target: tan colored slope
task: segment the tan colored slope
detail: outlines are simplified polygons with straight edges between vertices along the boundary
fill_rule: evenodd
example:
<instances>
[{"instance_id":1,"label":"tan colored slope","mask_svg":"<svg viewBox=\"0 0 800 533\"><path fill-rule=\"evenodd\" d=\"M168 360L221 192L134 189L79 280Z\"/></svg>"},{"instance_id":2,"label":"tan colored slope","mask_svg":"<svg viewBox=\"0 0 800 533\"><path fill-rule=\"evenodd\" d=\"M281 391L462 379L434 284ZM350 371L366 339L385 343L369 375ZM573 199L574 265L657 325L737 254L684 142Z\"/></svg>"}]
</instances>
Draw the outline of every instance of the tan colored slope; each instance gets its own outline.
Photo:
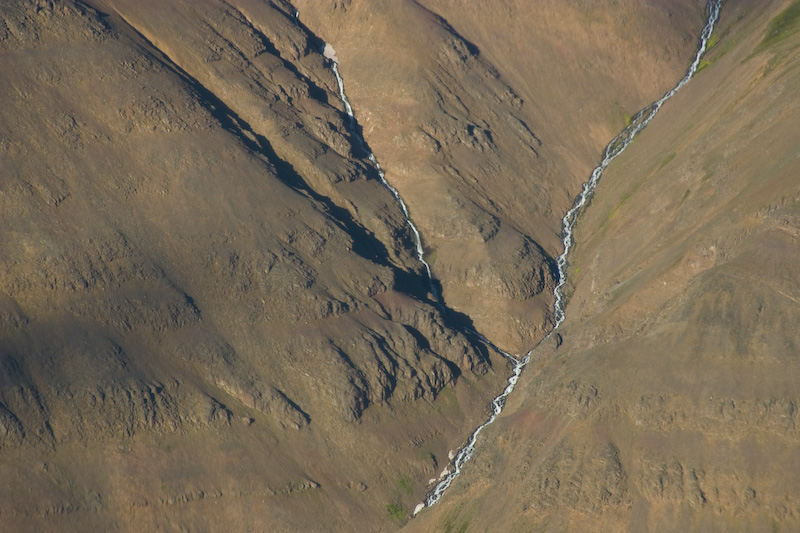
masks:
<instances>
[{"instance_id":1,"label":"tan colored slope","mask_svg":"<svg viewBox=\"0 0 800 533\"><path fill-rule=\"evenodd\" d=\"M329 73L307 34L280 10L267 4L249 16L222 2L136 3L150 18L126 4L97 3L99 11L75 2L36 3L19 1L0 6L0 348L0 529L12 531L77 530L313 530L390 529L396 526L385 506L408 508L418 500L451 446L481 419L488 399L504 380L506 365L490 371L487 352L450 327L429 298L399 209L363 158L355 156Z\"/></svg>"},{"instance_id":2,"label":"tan colored slope","mask_svg":"<svg viewBox=\"0 0 800 533\"><path fill-rule=\"evenodd\" d=\"M577 245L570 267L570 300L560 348L552 341L538 349L500 421L490 430L469 468L436 507L421 514L407 528L412 531L484 531L796 531L800 525L800 444L798 410L800 399L797 325L800 321L800 218L800 146L797 125L800 121L800 33L796 22L774 44L759 45L771 24L791 2L752 3L728 1L706 64L697 77L667 104L630 148L610 166L576 232Z\"/></svg>"},{"instance_id":3,"label":"tan colored slope","mask_svg":"<svg viewBox=\"0 0 800 533\"><path fill-rule=\"evenodd\" d=\"M403 522L448 454L485 416L487 399L499 389L507 370L502 363L490 370L486 351L456 331L432 303L400 211L345 129L332 75L318 51L320 41L292 20L291 6L283 2L154 2L5 2L0 8L0 151L0 480L0 525L9 530L391 530ZM498 68L440 18L418 5L388 20L379 3L340 29L369 37L370 21L381 19L394 43L406 42L409 57L422 59L378 84L341 65L369 142L406 146L409 152L375 151L397 173L405 155L431 149L432 160L408 158L408 176L451 176L441 187L421 187L411 213L430 217L424 230L437 274L441 272L453 307L475 313L475 323L512 349L528 347L547 323L552 275L547 258L557 244L558 220L581 176L565 177L571 151L601 149L603 133L571 144L545 137L544 98L531 110L536 95L521 94ZM696 17L652 38L688 55L693 42L680 40L700 18ZM564 106L565 117L606 78L581 78L581 68L566 62L581 82L582 97ZM376 108L372 120L356 100L370 96L397 110ZM684 67L664 61L664 85ZM372 137L370 128L403 126L393 133ZM405 80L408 97L387 90ZM606 123L625 122L615 106ZM376 47L372 60L386 68Z\"/></svg>"},{"instance_id":4,"label":"tan colored slope","mask_svg":"<svg viewBox=\"0 0 800 533\"><path fill-rule=\"evenodd\" d=\"M347 89L368 143L407 202L421 230L447 304L471 317L479 331L513 353L528 350L549 328L553 281L552 258L561 253L560 220L607 141L625 124L625 117L659 96L683 73L702 22L702 1L671 2L657 7L636 0L601 6L542 2L353 1L332 3L297 1L301 21L336 48Z\"/></svg>"}]
</instances>

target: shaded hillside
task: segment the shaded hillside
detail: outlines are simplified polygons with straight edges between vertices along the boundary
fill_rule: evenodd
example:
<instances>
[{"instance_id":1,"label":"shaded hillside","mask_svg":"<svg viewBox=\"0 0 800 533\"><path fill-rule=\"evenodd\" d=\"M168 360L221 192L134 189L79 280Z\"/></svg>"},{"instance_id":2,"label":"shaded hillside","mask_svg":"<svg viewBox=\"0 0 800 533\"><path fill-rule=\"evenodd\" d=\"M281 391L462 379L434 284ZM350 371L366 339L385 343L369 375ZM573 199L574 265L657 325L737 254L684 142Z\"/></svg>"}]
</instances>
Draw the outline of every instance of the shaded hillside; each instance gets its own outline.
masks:
<instances>
[{"instance_id":1,"label":"shaded hillside","mask_svg":"<svg viewBox=\"0 0 800 533\"><path fill-rule=\"evenodd\" d=\"M471 317L479 331L512 353L527 351L550 327L554 279L553 258L561 252L560 221L605 144L625 125L626 117L662 94L686 67L703 21L703 1L692 0L652 3L635 0L612 4L535 2L370 1L358 0L325 3L303 0L296 2L301 20L337 49L347 89L367 139L386 170L387 178L399 189L423 235L435 275L440 279L447 304Z\"/></svg>"},{"instance_id":2,"label":"shaded hillside","mask_svg":"<svg viewBox=\"0 0 800 533\"><path fill-rule=\"evenodd\" d=\"M512 350L526 348L547 329L559 219L601 147L631 112L653 98L682 71L702 19L697 1L687 17L670 18L678 11L625 4L631 19L660 29L632 39L609 10L587 11L591 38L576 40L573 55L610 43L591 70L572 60L548 63L564 29L549 23L525 40L535 54L505 53L479 31L489 3L459 14L446 4L356 3L316 20L339 2L314 9L302 4L299 24L289 3L249 0L144 2L128 0L16 1L0 7L0 350L0 530L392 530L402 524L454 449L486 415L488 399L499 391L509 369L461 328L473 325ZM443 312L432 300L403 213L347 130L333 75L319 52L324 37L340 49L342 71L366 140L401 191L420 227L450 310ZM608 109L589 134L566 127L582 106ZM490 33L531 15L524 4L484 22ZM629 90L625 56L652 66L652 73ZM553 69L546 77L529 69L531 57Z\"/></svg>"},{"instance_id":3,"label":"shaded hillside","mask_svg":"<svg viewBox=\"0 0 800 533\"><path fill-rule=\"evenodd\" d=\"M334 79L317 51L317 41L294 24L284 8L259 3L255 12L212 2L96 4L10 2L2 6L0 141L2 176L0 247L0 378L1 522L4 529L158 529L224 522L236 528L349 528L343 524L391 524L384 505L410 498L400 479L420 492L450 445L481 417L486 398L501 382L489 370L488 352L448 326L426 293L427 282L412 255L403 215L368 163L355 152L336 96ZM298 514L310 506L321 509L319 517Z\"/></svg>"},{"instance_id":4,"label":"shaded hillside","mask_svg":"<svg viewBox=\"0 0 800 533\"><path fill-rule=\"evenodd\" d=\"M800 527L798 409L800 400L797 325L800 321L798 253L800 195L797 123L800 119L800 33L791 19L798 2L752 3L728 0L700 73L669 102L628 150L610 166L577 227L575 252L570 261L570 299L559 348L553 340L537 350L508 407L472 460L474 468L464 474L439 506L420 514L408 530L429 531L466 526L466 530L611 531L795 531Z\"/></svg>"}]
</instances>

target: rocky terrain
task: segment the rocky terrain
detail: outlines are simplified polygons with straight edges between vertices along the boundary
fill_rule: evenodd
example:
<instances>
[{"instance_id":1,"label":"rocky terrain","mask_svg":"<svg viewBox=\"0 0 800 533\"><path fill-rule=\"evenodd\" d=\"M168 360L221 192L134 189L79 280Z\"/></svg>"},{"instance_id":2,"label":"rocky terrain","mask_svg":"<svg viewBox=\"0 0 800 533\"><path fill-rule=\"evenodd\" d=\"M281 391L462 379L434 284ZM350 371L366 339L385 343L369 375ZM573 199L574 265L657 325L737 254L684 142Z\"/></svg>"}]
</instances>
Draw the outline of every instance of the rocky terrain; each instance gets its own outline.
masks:
<instances>
[{"instance_id":1,"label":"rocky terrain","mask_svg":"<svg viewBox=\"0 0 800 533\"><path fill-rule=\"evenodd\" d=\"M625 124L626 118L664 92L685 67L703 20L702 1L675 1L656 6L640 1L619 2L611 7L592 3L456 1L351 1L322 3L302 0L295 3L302 21L336 48L347 89L368 141L388 172L387 176L408 202L449 306L470 316L479 331L513 354L526 351L550 329L555 257L561 252L560 221L604 146ZM643 73L632 84L629 72Z\"/></svg>"},{"instance_id":2,"label":"rocky terrain","mask_svg":"<svg viewBox=\"0 0 800 533\"><path fill-rule=\"evenodd\" d=\"M533 347L552 327L553 258L561 252L560 221L606 145L635 112L670 88L685 70L705 18L702 0L591 2L507 2L432 0L262 1L13 0L0 5L0 480L0 531L94 530L392 531L403 525L453 451L482 420L510 370L469 328L516 354ZM797 285L793 257L797 239L796 46L797 2L729 0L702 71L613 166L578 227L569 285L570 306L560 335L539 347L504 415L484 436L472 464L440 503L407 524L412 530L795 529L798 518L795 441ZM402 211L350 129L322 45L332 44L363 137L404 199L421 235L443 302L434 298Z\"/></svg>"},{"instance_id":3,"label":"rocky terrain","mask_svg":"<svg viewBox=\"0 0 800 533\"><path fill-rule=\"evenodd\" d=\"M539 347L502 417L490 430L471 465L439 505L420 514L408 529L415 531L447 530L564 531L796 531L800 526L798 452L797 324L800 319L798 264L799 154L796 130L800 109L798 57L800 4L793 2L752 3L728 0L699 75L670 101L631 147L610 167L577 227L577 246L570 265L570 300L558 347L555 338Z\"/></svg>"},{"instance_id":4,"label":"rocky terrain","mask_svg":"<svg viewBox=\"0 0 800 533\"><path fill-rule=\"evenodd\" d=\"M430 298L400 209L376 179L373 166L357 153L343 119L333 77L312 35L295 25L286 6L259 3L237 7L219 2L91 4L11 2L3 5L0 146L2 157L0 296L0 524L4 530L83 529L161 530L227 524L234 528L347 529L344 524L393 524L385 505L408 506L468 427L483 416L483 405L503 380L506 366L452 326ZM318 517L302 514L309 506L325 509Z\"/></svg>"}]
</instances>

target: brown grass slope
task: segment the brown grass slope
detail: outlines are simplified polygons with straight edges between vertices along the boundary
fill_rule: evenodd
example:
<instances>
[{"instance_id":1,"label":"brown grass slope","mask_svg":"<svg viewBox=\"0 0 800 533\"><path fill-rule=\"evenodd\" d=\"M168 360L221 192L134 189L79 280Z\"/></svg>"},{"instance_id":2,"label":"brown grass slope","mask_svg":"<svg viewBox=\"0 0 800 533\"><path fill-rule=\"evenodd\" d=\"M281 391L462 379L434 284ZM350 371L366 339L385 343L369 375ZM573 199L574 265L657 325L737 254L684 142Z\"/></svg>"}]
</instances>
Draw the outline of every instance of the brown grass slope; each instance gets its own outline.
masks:
<instances>
[{"instance_id":1,"label":"brown grass slope","mask_svg":"<svg viewBox=\"0 0 800 533\"><path fill-rule=\"evenodd\" d=\"M567 11L516 4L501 12L487 2L462 13L449 4L395 2L300 5L302 24L294 24L292 6L282 1L6 1L0 8L0 379L0 530L391 530L402 524L447 455L485 415L487 399L500 385L506 365L492 367L487 351L452 326L473 322L482 332L513 350L525 349L547 329L560 217L603 145L632 112L661 93L683 69L701 22L699 1L648 8L646 2L617 3L624 11L569 4ZM306 23L340 49L343 75L366 136L419 223L449 306L469 315L443 314L432 303L399 208L346 130L334 80ZM587 128L572 128L582 110L599 118ZM626 73L646 65L651 70L631 83ZM590 66L580 58L599 49Z\"/></svg>"},{"instance_id":2,"label":"brown grass slope","mask_svg":"<svg viewBox=\"0 0 800 533\"><path fill-rule=\"evenodd\" d=\"M552 259L561 252L560 221L605 144L624 126L626 117L665 92L684 70L702 24L704 2L691 0L652 3L635 0L606 4L593 2L395 1L351 0L325 3L303 0L296 2L302 21L336 48L348 92L367 139L387 172L387 178L400 190L424 236L426 248L448 305L470 316L481 332L512 353L527 351L549 328L554 275Z\"/></svg>"},{"instance_id":3,"label":"brown grass slope","mask_svg":"<svg viewBox=\"0 0 800 533\"><path fill-rule=\"evenodd\" d=\"M713 43L699 75L669 102L632 146L609 168L577 229L577 247L570 266L570 300L560 348L551 343L538 349L502 419L493 427L470 467L439 505L412 522L411 531L796 531L800 526L800 417L800 368L797 326L800 321L800 135L800 31L798 2L753 2L727 1Z\"/></svg>"},{"instance_id":4,"label":"brown grass slope","mask_svg":"<svg viewBox=\"0 0 800 533\"><path fill-rule=\"evenodd\" d=\"M407 508L418 500L449 447L482 418L485 402L507 371L489 372L488 353L450 327L430 300L400 210L354 146L344 124L332 77L310 36L278 5L243 2L239 9L223 2L99 2L95 4L19 1L0 7L0 326L0 530L314 530L393 529L386 504Z\"/></svg>"}]
</instances>

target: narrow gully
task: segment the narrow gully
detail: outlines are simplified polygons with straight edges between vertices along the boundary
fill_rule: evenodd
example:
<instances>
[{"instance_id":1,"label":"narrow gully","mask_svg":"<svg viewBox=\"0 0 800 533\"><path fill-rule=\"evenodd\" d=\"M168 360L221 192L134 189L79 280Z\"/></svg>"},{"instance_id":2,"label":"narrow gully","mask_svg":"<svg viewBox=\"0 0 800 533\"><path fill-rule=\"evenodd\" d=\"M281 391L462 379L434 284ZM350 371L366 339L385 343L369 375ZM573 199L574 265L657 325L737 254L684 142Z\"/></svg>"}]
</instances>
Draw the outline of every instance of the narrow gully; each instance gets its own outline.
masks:
<instances>
[{"instance_id":1,"label":"narrow gully","mask_svg":"<svg viewBox=\"0 0 800 533\"><path fill-rule=\"evenodd\" d=\"M406 223L412 232L417 258L424 267L429 283L429 288L439 306L443 308L443 304L433 282L433 277L431 267L424 257L424 251L420 233L410 217L407 206L397 190L385 178L385 174L373 153L368 149L365 141L358 131L352 108L344 90L344 83L338 69L335 53L330 45L326 43L323 53L330 62L331 68L337 81L340 98L344 106L348 119L350 131L363 151L368 155L368 159L374 164L381 182L391 193L399 205L405 218Z\"/></svg>"},{"instance_id":2,"label":"narrow gully","mask_svg":"<svg viewBox=\"0 0 800 533\"><path fill-rule=\"evenodd\" d=\"M543 341L548 338L565 320L566 297L563 290L566 282L568 262L567 257L574 243L574 227L580 214L592 196L606 167L627 148L638 133L644 129L658 112L663 104L691 80L697 70L719 16L721 8L721 0L708 0L706 9L708 13L707 21L701 33L698 48L693 61L684 76L677 85L658 100L638 112L632 119L630 124L606 146L601 163L592 172L589 180L583 184L582 190L562 220L562 240L565 250L557 257L558 282L554 290L554 326ZM421 510L437 503L458 476L474 452L478 436L482 430L494 422L502 411L507 398L514 389L524 368L528 363L535 346L522 357L518 358L500 349L479 333L469 330L488 346L499 353L512 364L512 373L503 392L491 402L492 415L473 432L465 444L458 450L451 463L441 474L436 484L427 494L424 501L418 504L412 514L417 515ZM420 233L410 217L408 208L397 190L386 180L385 175L373 153L368 149L366 143L359 133L352 108L344 90L344 83L338 69L338 60L332 47L326 43L323 51L337 80L339 95L346 112L351 133L376 168L382 184L390 191L402 210L406 223L413 234L417 257L425 269L431 291L438 305L444 310L443 302L435 288L431 267L425 259Z\"/></svg>"}]
</instances>

